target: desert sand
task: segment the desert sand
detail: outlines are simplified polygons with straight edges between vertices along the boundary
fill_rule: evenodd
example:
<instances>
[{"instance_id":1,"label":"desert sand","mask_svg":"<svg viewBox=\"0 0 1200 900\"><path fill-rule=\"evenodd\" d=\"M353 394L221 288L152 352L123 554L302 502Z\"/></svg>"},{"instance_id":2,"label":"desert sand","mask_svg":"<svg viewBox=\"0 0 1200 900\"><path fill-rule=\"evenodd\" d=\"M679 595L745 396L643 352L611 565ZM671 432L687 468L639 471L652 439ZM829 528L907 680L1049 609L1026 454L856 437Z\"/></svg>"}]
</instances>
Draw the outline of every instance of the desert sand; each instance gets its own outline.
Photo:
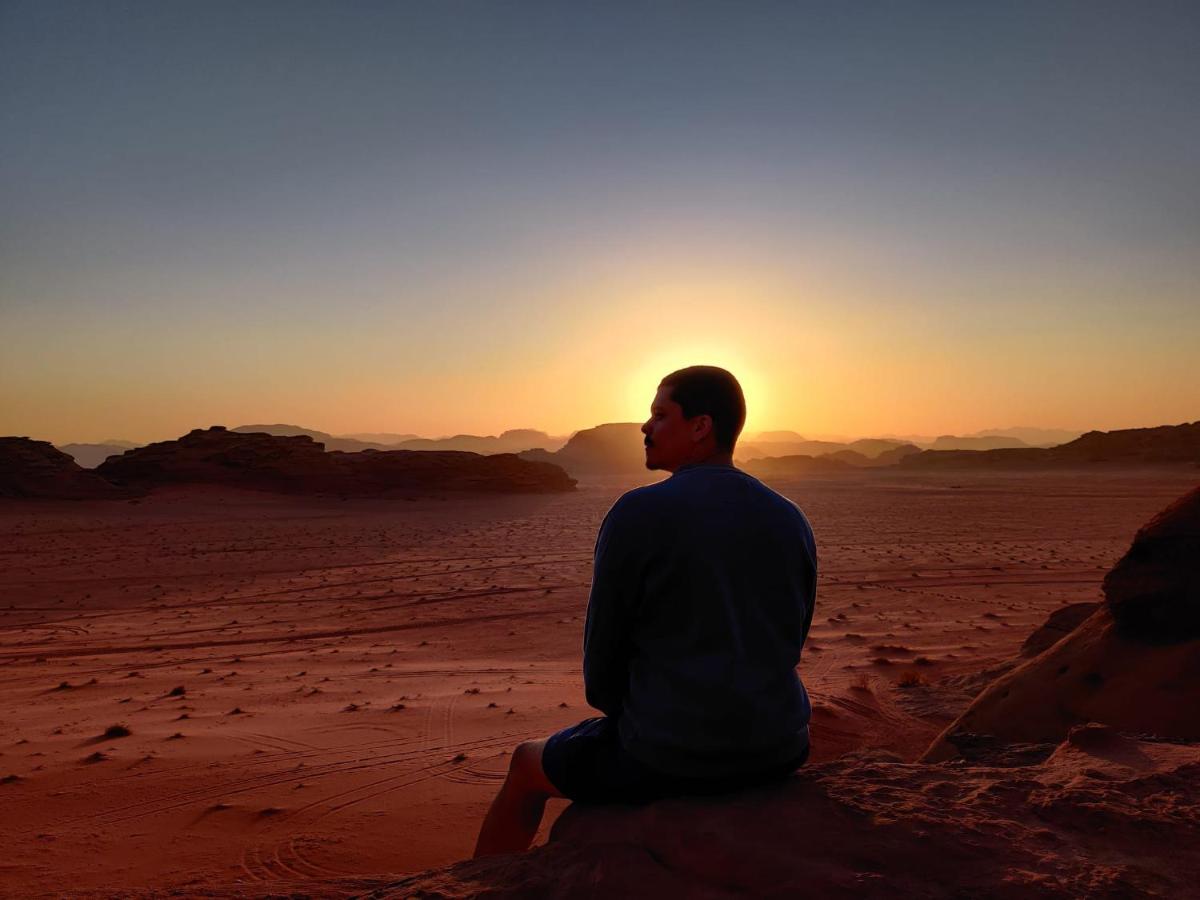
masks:
<instances>
[{"instance_id":1,"label":"desert sand","mask_svg":"<svg viewBox=\"0 0 1200 900\"><path fill-rule=\"evenodd\" d=\"M304 888L318 895L360 890L469 857L481 818L501 781L512 746L596 714L584 703L579 661L595 531L608 507L636 479L595 477L568 493L525 495L446 494L392 500L312 498L215 488L169 487L135 500L6 500L0 506L0 835L7 850L0 867L0 890L15 897L68 891L112 895L163 890L260 894ZM813 766L857 752L914 762L985 686L1014 666L1026 638L1064 605L1101 600L1101 583L1142 524L1198 482L1194 471L894 472L876 470L845 476L768 483L803 506L816 531L820 557L818 607L800 671L814 701ZM965 782L924 772L893 789L963 792ZM1084 767L1070 748L1089 744L1084 733L1052 760L1061 773ZM537 842L543 843L568 802L553 800Z\"/></svg>"}]
</instances>

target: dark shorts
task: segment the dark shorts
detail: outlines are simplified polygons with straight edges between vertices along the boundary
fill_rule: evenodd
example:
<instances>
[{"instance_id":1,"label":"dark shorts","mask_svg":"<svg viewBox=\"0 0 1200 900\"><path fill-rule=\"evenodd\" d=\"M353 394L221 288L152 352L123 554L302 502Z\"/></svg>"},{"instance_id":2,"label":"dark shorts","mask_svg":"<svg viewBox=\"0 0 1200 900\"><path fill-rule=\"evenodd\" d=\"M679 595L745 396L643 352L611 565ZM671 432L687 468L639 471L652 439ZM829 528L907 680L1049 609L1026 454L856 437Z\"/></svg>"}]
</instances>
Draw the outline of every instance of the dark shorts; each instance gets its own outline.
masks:
<instances>
[{"instance_id":1,"label":"dark shorts","mask_svg":"<svg viewBox=\"0 0 1200 900\"><path fill-rule=\"evenodd\" d=\"M666 797L723 793L784 779L805 763L809 754L807 746L799 757L766 771L734 777L696 779L671 775L651 769L628 754L620 743L616 720L602 716L588 719L553 734L544 745L542 763L544 773L564 796L580 803L618 803L641 804Z\"/></svg>"}]
</instances>

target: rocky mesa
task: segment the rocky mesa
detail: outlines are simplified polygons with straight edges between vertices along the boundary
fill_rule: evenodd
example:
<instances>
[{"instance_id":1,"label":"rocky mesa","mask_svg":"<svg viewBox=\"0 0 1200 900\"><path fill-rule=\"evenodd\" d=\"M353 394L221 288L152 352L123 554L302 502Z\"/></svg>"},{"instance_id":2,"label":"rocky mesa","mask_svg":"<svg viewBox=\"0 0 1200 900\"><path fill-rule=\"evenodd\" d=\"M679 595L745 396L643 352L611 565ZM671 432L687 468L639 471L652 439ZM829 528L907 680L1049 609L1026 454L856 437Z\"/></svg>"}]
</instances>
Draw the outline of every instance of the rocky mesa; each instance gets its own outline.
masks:
<instances>
[{"instance_id":1,"label":"rocky mesa","mask_svg":"<svg viewBox=\"0 0 1200 900\"><path fill-rule=\"evenodd\" d=\"M71 456L57 449L48 442L33 440L27 437L0 437L0 497L19 498L85 499L121 496L121 490L93 472L78 465Z\"/></svg>"},{"instance_id":2,"label":"rocky mesa","mask_svg":"<svg viewBox=\"0 0 1200 900\"><path fill-rule=\"evenodd\" d=\"M557 465L520 459L514 454L481 455L458 451L365 450L356 452L326 451L323 445L306 435L285 436L235 432L218 426L195 430L177 440L151 444L109 459L95 471L116 485L146 489L165 484L209 484L292 493L329 492L351 495L374 495L397 491L449 490L495 492L549 492L573 490L575 482Z\"/></svg>"}]
</instances>

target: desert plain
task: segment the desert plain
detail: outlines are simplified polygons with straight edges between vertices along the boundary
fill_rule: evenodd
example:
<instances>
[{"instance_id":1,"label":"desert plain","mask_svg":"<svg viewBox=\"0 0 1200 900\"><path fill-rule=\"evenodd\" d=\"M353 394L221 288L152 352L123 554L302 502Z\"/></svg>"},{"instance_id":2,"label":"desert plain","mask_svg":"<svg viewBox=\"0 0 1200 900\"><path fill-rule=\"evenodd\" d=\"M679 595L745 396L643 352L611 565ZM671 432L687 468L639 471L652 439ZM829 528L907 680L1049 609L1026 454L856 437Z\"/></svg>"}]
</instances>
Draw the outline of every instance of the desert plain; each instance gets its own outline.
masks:
<instances>
[{"instance_id":1,"label":"desert plain","mask_svg":"<svg viewBox=\"0 0 1200 900\"><path fill-rule=\"evenodd\" d=\"M11 897L49 894L353 892L471 856L479 822L503 779L512 747L597 714L584 701L580 662L594 539L604 513L635 477L593 477L566 493L485 495L454 493L393 499L305 497L197 486L166 487L134 500L0 500L0 840L0 892ZM1198 483L1191 470L1090 469L1025 472L861 472L767 483L803 507L816 531L820 572L816 612L799 670L814 704L812 765L873 749L915 761L1057 608L1101 598L1101 581L1148 519ZM551 799L538 844L569 803Z\"/></svg>"}]
</instances>

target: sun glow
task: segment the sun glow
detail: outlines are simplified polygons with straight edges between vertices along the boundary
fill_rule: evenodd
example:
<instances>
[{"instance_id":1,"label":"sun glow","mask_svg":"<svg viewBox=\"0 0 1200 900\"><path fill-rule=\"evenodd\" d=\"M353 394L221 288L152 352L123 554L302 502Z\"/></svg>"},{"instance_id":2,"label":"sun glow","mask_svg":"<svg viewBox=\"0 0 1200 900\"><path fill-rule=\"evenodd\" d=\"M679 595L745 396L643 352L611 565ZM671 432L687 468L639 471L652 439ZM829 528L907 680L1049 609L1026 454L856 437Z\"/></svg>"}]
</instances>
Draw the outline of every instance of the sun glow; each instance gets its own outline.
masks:
<instances>
[{"instance_id":1,"label":"sun glow","mask_svg":"<svg viewBox=\"0 0 1200 900\"><path fill-rule=\"evenodd\" d=\"M767 388L768 380L748 359L747 355L735 349L714 344L693 344L649 354L627 380L625 395L631 421L641 422L648 416L649 408L661 379L672 371L694 365L711 365L725 368L733 374L741 385L747 406L747 419L744 432L761 430L770 419L770 395Z\"/></svg>"}]
</instances>

